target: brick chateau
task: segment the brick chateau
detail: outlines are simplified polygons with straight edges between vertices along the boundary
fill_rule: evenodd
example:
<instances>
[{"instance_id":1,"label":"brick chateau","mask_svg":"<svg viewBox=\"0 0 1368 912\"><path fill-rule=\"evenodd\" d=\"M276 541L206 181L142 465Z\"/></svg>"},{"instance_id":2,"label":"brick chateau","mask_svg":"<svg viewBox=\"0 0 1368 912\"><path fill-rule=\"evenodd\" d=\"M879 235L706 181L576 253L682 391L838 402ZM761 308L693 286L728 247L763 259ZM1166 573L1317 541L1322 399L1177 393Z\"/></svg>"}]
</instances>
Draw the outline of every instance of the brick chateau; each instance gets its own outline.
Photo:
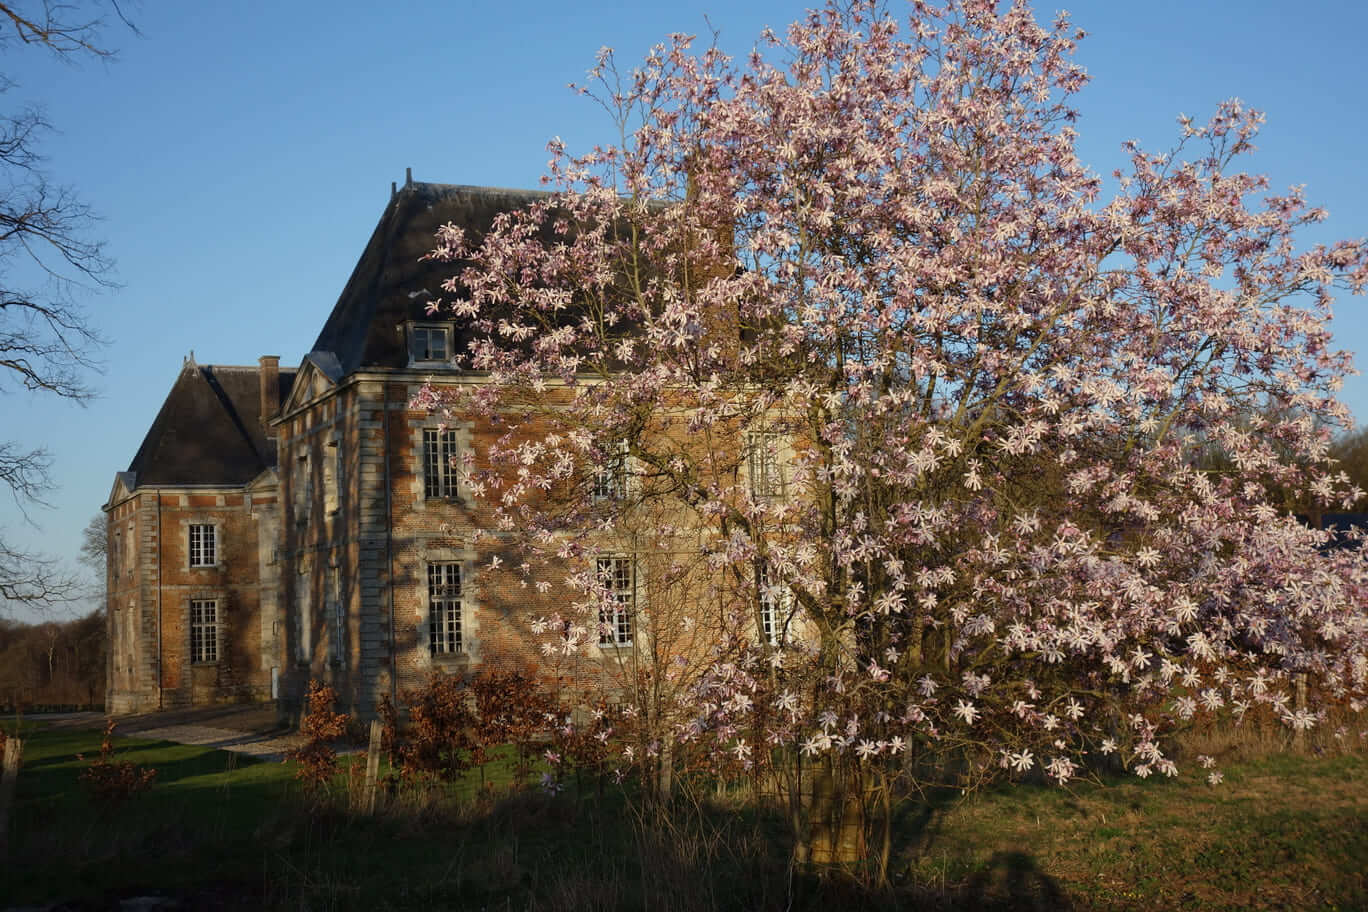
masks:
<instances>
[{"instance_id":1,"label":"brick chateau","mask_svg":"<svg viewBox=\"0 0 1368 912\"><path fill-rule=\"evenodd\" d=\"M502 212L524 206L540 193L410 182L396 190L309 353L296 368L264 355L255 366L203 365L188 358L127 470L117 473L108 502L109 711L119 713L237 701L278 700L283 710L296 709L310 677L332 682L345 709L369 716L381 697L422 683L435 668L459 673L486 661L515 661L537 655L526 624L510 622L520 615L547 610L532 592L481 579L476 567L487 564L498 539L474 536L490 519L462 488L451 458L480 445L489 428L458 422L449 424L407 405L426 379L442 385L477 382L450 368L449 358L469 341L463 325L425 312L452 266L423 260L440 225L453 222L478 235Z\"/></svg>"}]
</instances>

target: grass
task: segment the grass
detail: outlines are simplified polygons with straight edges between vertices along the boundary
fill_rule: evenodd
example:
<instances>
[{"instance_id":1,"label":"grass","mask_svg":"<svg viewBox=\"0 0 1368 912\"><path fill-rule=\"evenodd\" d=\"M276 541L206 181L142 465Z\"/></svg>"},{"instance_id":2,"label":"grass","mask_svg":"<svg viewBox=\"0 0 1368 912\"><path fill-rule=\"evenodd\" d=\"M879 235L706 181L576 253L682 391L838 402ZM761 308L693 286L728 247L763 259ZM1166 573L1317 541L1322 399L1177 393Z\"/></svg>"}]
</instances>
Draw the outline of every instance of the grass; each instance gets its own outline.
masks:
<instances>
[{"instance_id":1,"label":"grass","mask_svg":"<svg viewBox=\"0 0 1368 912\"><path fill-rule=\"evenodd\" d=\"M94 806L76 780L85 763L98 749L98 732L30 731L12 821L10 857L0 869L0 895L7 905L64 902L101 908L122 897L154 893L176 897L192 908L723 909L927 908L934 909L1368 909L1368 761L1361 755L1302 756L1277 752L1225 767L1226 783L1213 789L1198 779L1087 784L1069 790L1040 786L1002 787L963 801L911 809L903 822L895 887L885 894L872 894L838 878L790 876L783 826L773 816L737 800L689 807L665 830L643 824L619 790L590 783L561 796L507 791L507 757L486 769L487 791L474 775L433 802L403 792L372 819L351 816L339 800L313 801L293 778L293 766L164 742L118 739L118 758L159 769L154 788L117 809Z\"/></svg>"}]
</instances>

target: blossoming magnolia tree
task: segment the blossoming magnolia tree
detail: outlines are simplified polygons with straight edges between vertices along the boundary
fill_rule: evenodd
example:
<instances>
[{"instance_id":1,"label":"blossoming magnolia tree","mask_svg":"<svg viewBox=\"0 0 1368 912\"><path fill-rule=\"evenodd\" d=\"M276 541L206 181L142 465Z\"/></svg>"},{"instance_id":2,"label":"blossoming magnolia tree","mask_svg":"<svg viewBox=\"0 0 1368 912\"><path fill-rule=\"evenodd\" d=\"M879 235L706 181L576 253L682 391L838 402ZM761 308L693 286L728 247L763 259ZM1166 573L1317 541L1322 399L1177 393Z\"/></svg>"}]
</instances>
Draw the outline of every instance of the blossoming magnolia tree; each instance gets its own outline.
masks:
<instances>
[{"instance_id":1,"label":"blossoming magnolia tree","mask_svg":"<svg viewBox=\"0 0 1368 912\"><path fill-rule=\"evenodd\" d=\"M1046 775L1062 784L1104 756L1140 776L1177 773L1160 735L1204 714L1260 714L1300 730L1317 724L1331 701L1357 713L1368 681L1368 563L1361 548L1328 551L1324 535L1270 506L1270 492L1302 487L1327 508L1362 497L1326 456L1329 434L1350 420L1333 395L1351 364L1327 330L1334 290L1361 291L1368 276L1368 249L1362 241L1306 248L1298 233L1325 213L1241 170L1262 117L1232 100L1204 124L1180 118L1176 147L1163 155L1128 147L1113 197L1077 157L1070 97L1087 79L1069 57L1081 35L1065 17L1043 28L1023 2L912 2L901 20L874 1L854 0L813 12L739 63L675 35L628 75L604 51L586 90L617 118L617 141L576 158L553 145L550 198L474 240L447 228L435 254L458 264L441 307L482 329L465 362L489 380L460 404L424 401L502 422L509 432L479 463L516 465L516 472L470 472L473 486L498 506L504 530L555 564L578 569L538 581L563 591L541 621L553 653L612 654L622 587L600 554L648 555L701 581L669 602L680 623L713 631L704 649L654 657L633 670L688 684L655 707L648 748L665 743L759 773L789 802L800 859L839 858L852 826L884 828L900 797L928 781L968 786L994 776ZM629 603L637 624L662 609L647 598ZM1298 703L1293 680L1310 681L1308 700ZM1224 471L1196 457L1217 450Z\"/></svg>"}]
</instances>

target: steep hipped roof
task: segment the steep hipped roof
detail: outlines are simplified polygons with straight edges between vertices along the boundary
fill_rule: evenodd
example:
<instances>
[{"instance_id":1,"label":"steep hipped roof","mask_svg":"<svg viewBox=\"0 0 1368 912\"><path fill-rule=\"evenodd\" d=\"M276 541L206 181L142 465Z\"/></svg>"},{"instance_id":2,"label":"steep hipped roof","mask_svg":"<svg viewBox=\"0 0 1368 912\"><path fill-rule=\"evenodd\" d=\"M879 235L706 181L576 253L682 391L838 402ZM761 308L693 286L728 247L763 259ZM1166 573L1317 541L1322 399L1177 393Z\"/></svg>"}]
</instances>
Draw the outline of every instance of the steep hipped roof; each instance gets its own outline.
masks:
<instances>
[{"instance_id":1,"label":"steep hipped roof","mask_svg":"<svg viewBox=\"0 0 1368 912\"><path fill-rule=\"evenodd\" d=\"M441 284L458 270L453 264L422 259L434 247L437 228L448 223L456 224L477 239L487 232L498 214L523 208L549 194L545 192L411 182L395 193L312 349L316 352L332 352L345 375L366 367L406 367L409 359L400 328L405 321L429 319L425 307L430 300L443 296ZM453 341L454 352L465 352L470 336L457 325Z\"/></svg>"},{"instance_id":2,"label":"steep hipped roof","mask_svg":"<svg viewBox=\"0 0 1368 912\"><path fill-rule=\"evenodd\" d=\"M128 469L138 486L187 485L244 485L275 463L274 447L267 443L261 419L260 368L254 367L199 365L188 359ZM296 371L282 368L278 373L274 405L277 409L289 392Z\"/></svg>"}]
</instances>

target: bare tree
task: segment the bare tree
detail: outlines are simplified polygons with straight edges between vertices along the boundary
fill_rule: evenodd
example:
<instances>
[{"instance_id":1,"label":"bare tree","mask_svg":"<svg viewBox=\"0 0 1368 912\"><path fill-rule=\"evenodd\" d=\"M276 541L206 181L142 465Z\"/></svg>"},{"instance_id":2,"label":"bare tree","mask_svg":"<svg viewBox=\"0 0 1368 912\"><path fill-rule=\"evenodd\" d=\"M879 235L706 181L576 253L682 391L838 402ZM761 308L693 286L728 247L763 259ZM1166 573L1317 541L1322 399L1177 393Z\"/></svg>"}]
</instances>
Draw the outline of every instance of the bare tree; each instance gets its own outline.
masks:
<instances>
[{"instance_id":1,"label":"bare tree","mask_svg":"<svg viewBox=\"0 0 1368 912\"><path fill-rule=\"evenodd\" d=\"M78 301L79 294L111 285L112 264L101 241L90 236L96 217L71 187L54 181L45 169L40 143L51 127L40 106L21 104L0 114L0 394L20 389L43 392L83 403L94 395L86 377L99 368L92 355L103 343ZM0 54L10 55L32 47L72 64L84 59L109 60L114 52L102 39L110 14L131 28L116 0L88 5L41 0L34 2L0 2ZM38 606L81 596L78 581L51 559L31 553L0 537L0 598ZM43 447L0 440L0 484L7 486L19 514L30 524L29 506L44 504L43 497L52 487L50 459ZM13 92L16 82L0 72L0 94Z\"/></svg>"}]
</instances>

